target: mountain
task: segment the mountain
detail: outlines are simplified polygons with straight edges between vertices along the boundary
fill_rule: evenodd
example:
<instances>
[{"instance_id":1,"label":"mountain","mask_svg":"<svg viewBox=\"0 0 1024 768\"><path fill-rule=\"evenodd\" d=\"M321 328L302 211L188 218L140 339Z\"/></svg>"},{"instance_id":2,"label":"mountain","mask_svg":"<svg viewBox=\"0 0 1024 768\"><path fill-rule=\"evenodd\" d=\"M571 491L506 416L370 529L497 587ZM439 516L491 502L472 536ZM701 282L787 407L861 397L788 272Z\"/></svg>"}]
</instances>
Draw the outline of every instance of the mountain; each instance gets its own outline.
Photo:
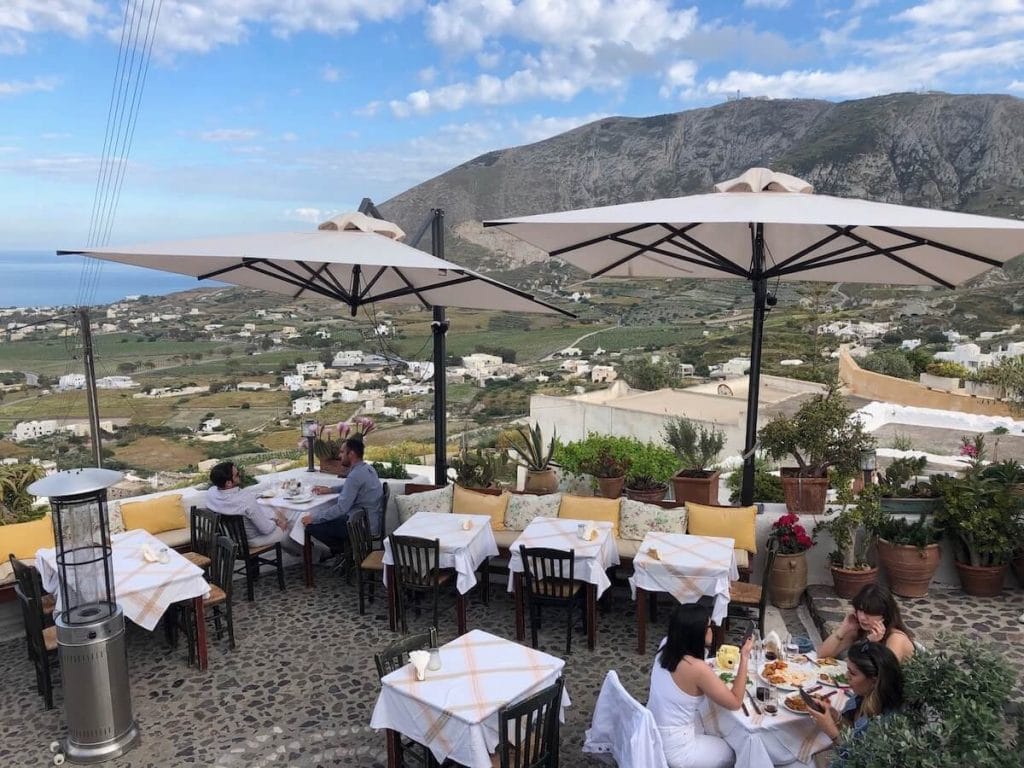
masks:
<instances>
[{"instance_id":1,"label":"mountain","mask_svg":"<svg viewBox=\"0 0 1024 768\"><path fill-rule=\"evenodd\" d=\"M481 220L690 194L711 190L713 182L730 178L755 165L792 173L811 182L820 193L1003 216L1024 217L1024 100L1003 95L899 94L837 103L815 100L742 99L707 108L643 118L615 117L602 119L537 143L489 152L394 197L380 207L383 214L409 231L415 230L431 207L443 207L451 235L446 251L453 260L532 285L558 279L558 267L543 262L544 254L494 230L482 230Z\"/></svg>"}]
</instances>

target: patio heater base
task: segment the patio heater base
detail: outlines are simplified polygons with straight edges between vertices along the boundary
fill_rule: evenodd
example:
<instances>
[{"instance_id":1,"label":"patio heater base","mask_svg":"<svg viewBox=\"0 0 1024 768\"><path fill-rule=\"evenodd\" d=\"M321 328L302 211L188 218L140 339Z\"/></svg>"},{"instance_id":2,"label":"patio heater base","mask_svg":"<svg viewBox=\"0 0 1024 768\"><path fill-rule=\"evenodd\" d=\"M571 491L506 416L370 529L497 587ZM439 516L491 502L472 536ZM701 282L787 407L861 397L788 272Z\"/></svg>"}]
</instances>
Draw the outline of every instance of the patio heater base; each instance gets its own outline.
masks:
<instances>
[{"instance_id":1,"label":"patio heater base","mask_svg":"<svg viewBox=\"0 0 1024 768\"><path fill-rule=\"evenodd\" d=\"M81 606L75 610L74 625L65 624L63 613L56 618L58 647L65 692L65 710L69 737L61 743L64 755L70 762L84 764L101 762L121 755L139 743L140 733L132 715L123 614L118 606L111 612L106 604ZM100 618L91 623L81 623L91 612Z\"/></svg>"}]
</instances>

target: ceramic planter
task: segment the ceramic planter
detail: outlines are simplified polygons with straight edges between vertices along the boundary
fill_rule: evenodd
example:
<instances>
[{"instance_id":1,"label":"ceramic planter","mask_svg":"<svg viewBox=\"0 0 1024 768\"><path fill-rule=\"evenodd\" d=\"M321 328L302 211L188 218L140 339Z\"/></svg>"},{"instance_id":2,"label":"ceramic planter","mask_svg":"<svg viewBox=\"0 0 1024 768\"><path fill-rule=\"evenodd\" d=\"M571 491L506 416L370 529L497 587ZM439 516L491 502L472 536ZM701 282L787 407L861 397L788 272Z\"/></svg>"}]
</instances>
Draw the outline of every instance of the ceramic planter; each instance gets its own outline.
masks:
<instances>
[{"instance_id":1,"label":"ceramic planter","mask_svg":"<svg viewBox=\"0 0 1024 768\"><path fill-rule=\"evenodd\" d=\"M791 468L783 468L781 472L781 480L787 508L789 512L819 514L824 513L829 482L827 477L821 478L793 476L797 470Z\"/></svg>"},{"instance_id":2,"label":"ceramic planter","mask_svg":"<svg viewBox=\"0 0 1024 768\"><path fill-rule=\"evenodd\" d=\"M841 598L848 599L853 597L866 585L876 583L878 575L879 568L853 569L848 569L832 565L831 570L836 595Z\"/></svg>"},{"instance_id":3,"label":"ceramic planter","mask_svg":"<svg viewBox=\"0 0 1024 768\"><path fill-rule=\"evenodd\" d=\"M544 494L554 493L558 487L558 481L556 473L552 467L541 471L527 470L524 485L524 491L529 493Z\"/></svg>"},{"instance_id":4,"label":"ceramic planter","mask_svg":"<svg viewBox=\"0 0 1024 768\"><path fill-rule=\"evenodd\" d=\"M701 504L719 505L719 486L720 472L716 470L707 477L695 477L685 476L681 473L675 475L672 479L675 501L680 502L693 502Z\"/></svg>"},{"instance_id":5,"label":"ceramic planter","mask_svg":"<svg viewBox=\"0 0 1024 768\"><path fill-rule=\"evenodd\" d=\"M639 490L626 488L625 493L628 499L648 503L662 501L667 493L667 484L662 484L662 487L649 490Z\"/></svg>"},{"instance_id":6,"label":"ceramic planter","mask_svg":"<svg viewBox=\"0 0 1024 768\"><path fill-rule=\"evenodd\" d=\"M968 595L984 597L995 597L1001 593L1008 565L988 566L972 566L955 560L955 565L960 578L962 590Z\"/></svg>"},{"instance_id":7,"label":"ceramic planter","mask_svg":"<svg viewBox=\"0 0 1024 768\"><path fill-rule=\"evenodd\" d=\"M807 585L807 571L806 552L791 555L777 554L772 569L769 574L769 594L772 604L780 608L794 608L798 606Z\"/></svg>"},{"instance_id":8,"label":"ceramic planter","mask_svg":"<svg viewBox=\"0 0 1024 768\"><path fill-rule=\"evenodd\" d=\"M928 587L940 563L941 556L938 544L931 544L921 548L911 545L893 544L884 539L879 538L876 543L879 562L886 574L890 589L894 594L904 597L923 597L927 595Z\"/></svg>"},{"instance_id":9,"label":"ceramic planter","mask_svg":"<svg viewBox=\"0 0 1024 768\"><path fill-rule=\"evenodd\" d=\"M601 496L608 498L619 498L622 494L625 481L625 476L608 478L602 477L596 478Z\"/></svg>"}]
</instances>

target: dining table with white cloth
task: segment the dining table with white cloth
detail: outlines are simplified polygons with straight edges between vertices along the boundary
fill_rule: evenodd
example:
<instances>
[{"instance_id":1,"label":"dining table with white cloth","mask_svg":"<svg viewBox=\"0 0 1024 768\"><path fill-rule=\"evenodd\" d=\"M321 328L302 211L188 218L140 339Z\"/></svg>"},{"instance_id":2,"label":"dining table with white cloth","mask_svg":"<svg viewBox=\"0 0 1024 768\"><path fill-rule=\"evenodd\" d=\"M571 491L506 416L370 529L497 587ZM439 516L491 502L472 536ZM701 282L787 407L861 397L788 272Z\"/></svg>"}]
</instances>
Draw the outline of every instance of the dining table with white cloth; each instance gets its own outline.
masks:
<instances>
[{"instance_id":1,"label":"dining table with white cloth","mask_svg":"<svg viewBox=\"0 0 1024 768\"><path fill-rule=\"evenodd\" d=\"M418 680L413 665L409 663L381 678L381 690L372 714L370 725L376 729L388 729L388 768L397 768L401 763L399 733L425 745L439 762L450 759L469 768L490 768L499 740L499 712L502 707L525 698L555 683L566 663L561 659L480 630L473 630L440 647L441 669L425 671L425 680ZM564 722L564 709L572 704L564 688L559 715Z\"/></svg>"},{"instance_id":2,"label":"dining table with white cloth","mask_svg":"<svg viewBox=\"0 0 1024 768\"><path fill-rule=\"evenodd\" d=\"M203 616L202 602L210 590L202 569L143 529L135 529L111 536L111 566L115 598L125 617L146 630L153 631L171 604L186 600L194 600L198 616ZM38 549L35 562L45 590L55 595L55 616L63 610L55 548ZM198 631L200 668L206 668L205 622L198 621ZM143 554L147 551L166 556L167 563L161 561L149 562Z\"/></svg>"},{"instance_id":3,"label":"dining table with white cloth","mask_svg":"<svg viewBox=\"0 0 1024 768\"><path fill-rule=\"evenodd\" d=\"M637 622L637 654L647 653L646 641L648 593L667 592L680 604L693 603L705 596L714 597L712 620L720 626L726 615L730 598L730 582L739 578L733 538L699 536L675 533L647 532L633 560L634 573L629 582L636 602Z\"/></svg>"},{"instance_id":4,"label":"dining table with white cloth","mask_svg":"<svg viewBox=\"0 0 1024 768\"><path fill-rule=\"evenodd\" d=\"M392 535L413 537L430 540L437 540L439 544L438 568L455 570L458 608L459 634L465 633L465 595L478 583L477 572L490 558L498 555L498 549L491 526L490 515L478 515L447 513L437 513L421 511L415 514L393 531ZM390 627L395 630L397 596L394 589L394 558L389 537L384 538L384 582L388 589Z\"/></svg>"},{"instance_id":5,"label":"dining table with white cloth","mask_svg":"<svg viewBox=\"0 0 1024 768\"><path fill-rule=\"evenodd\" d=\"M288 524L288 537L303 548L304 581L307 588L314 587L313 564L313 545L310 537L306 533L302 518L316 510L334 503L339 494L333 493L317 495L310 492L307 496L291 497L283 491L269 489L257 499L259 504L283 515Z\"/></svg>"},{"instance_id":6,"label":"dining table with white cloth","mask_svg":"<svg viewBox=\"0 0 1024 768\"><path fill-rule=\"evenodd\" d=\"M510 547L508 590L514 593L516 612L516 640L523 640L525 636L525 620L523 576L524 570L520 548L549 548L574 553L574 579L585 582L588 647L592 650L596 647L596 600L612 585L606 571L620 563L617 545L612 534L612 523L604 521L591 522L590 526L595 533L591 540L580 538L580 529L589 525L584 521L565 518L536 517L532 520Z\"/></svg>"},{"instance_id":7,"label":"dining table with white cloth","mask_svg":"<svg viewBox=\"0 0 1024 768\"><path fill-rule=\"evenodd\" d=\"M705 732L725 739L736 754L735 768L771 768L775 766L812 766L814 755L833 746L831 738L820 729L809 715L792 712L782 705L782 699L794 694L792 690L779 690L777 713L773 715L763 712L757 712L748 698L745 703L747 714L742 710L728 710L716 704L706 697L700 712ZM846 693L840 691L830 698L830 705L841 712L846 700ZM748 682L748 690L753 693L756 683L762 685L752 666ZM817 694L832 692L832 687L826 687ZM806 654L812 659L815 654Z\"/></svg>"}]
</instances>

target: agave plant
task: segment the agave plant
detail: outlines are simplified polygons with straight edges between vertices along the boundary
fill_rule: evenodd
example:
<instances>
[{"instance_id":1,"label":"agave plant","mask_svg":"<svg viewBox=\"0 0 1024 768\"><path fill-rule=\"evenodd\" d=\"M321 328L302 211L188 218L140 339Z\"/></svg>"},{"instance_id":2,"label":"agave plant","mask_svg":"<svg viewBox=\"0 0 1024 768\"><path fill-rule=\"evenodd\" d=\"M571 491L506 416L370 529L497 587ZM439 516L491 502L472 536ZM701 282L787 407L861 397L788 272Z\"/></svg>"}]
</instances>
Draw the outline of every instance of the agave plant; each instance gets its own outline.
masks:
<instances>
[{"instance_id":1,"label":"agave plant","mask_svg":"<svg viewBox=\"0 0 1024 768\"><path fill-rule=\"evenodd\" d=\"M27 490L29 485L45 476L45 472L39 465L29 464L0 465L0 524L7 524L25 521L39 516L33 514L33 506L35 499Z\"/></svg>"},{"instance_id":2,"label":"agave plant","mask_svg":"<svg viewBox=\"0 0 1024 768\"><path fill-rule=\"evenodd\" d=\"M544 471L554 465L553 457L557 442L557 437L554 433L546 447L544 443L541 429L538 424L531 427L520 425L517 429L517 437L510 441L510 449L529 471Z\"/></svg>"}]
</instances>

